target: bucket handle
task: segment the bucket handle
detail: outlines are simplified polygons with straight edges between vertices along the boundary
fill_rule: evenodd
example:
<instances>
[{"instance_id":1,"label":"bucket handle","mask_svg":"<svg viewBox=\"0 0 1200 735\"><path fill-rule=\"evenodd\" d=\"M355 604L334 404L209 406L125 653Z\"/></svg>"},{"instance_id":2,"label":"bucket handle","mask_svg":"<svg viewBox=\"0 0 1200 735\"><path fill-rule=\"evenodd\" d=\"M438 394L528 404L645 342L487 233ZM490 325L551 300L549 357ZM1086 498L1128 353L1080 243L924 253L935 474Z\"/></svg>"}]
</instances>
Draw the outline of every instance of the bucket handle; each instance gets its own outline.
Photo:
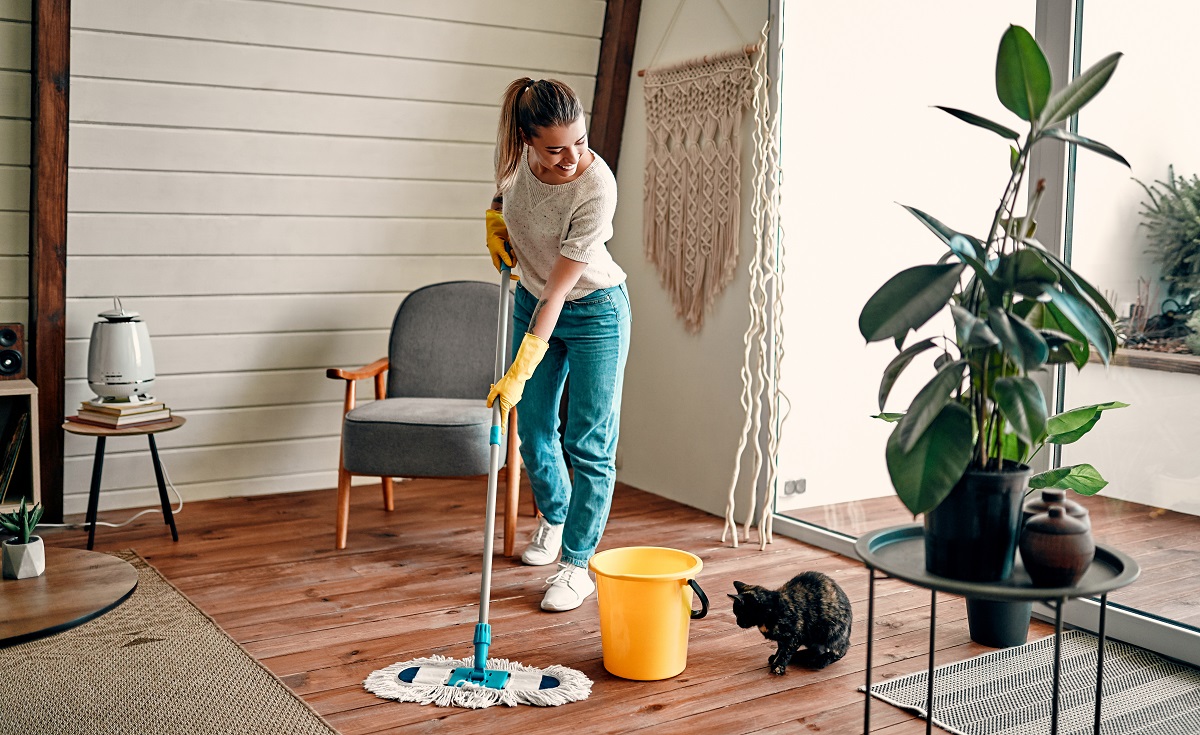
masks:
<instances>
[{"instance_id":1,"label":"bucket handle","mask_svg":"<svg viewBox=\"0 0 1200 735\"><path fill-rule=\"evenodd\" d=\"M688 579L687 583L699 597L702 607L700 610L692 610L690 613L690 619L700 619L705 617L708 612L709 604L707 596L694 579Z\"/></svg>"}]
</instances>

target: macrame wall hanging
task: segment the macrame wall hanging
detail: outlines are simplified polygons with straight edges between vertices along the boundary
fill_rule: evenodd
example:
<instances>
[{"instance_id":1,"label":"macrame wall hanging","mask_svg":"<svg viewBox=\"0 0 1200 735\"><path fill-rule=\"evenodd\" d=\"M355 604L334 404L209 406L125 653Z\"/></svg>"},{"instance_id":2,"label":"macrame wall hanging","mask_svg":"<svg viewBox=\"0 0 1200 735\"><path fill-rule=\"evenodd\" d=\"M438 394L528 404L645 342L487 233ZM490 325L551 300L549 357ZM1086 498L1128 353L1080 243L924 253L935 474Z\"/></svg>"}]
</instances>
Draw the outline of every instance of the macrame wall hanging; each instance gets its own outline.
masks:
<instances>
[{"instance_id":1,"label":"macrame wall hanging","mask_svg":"<svg viewBox=\"0 0 1200 735\"><path fill-rule=\"evenodd\" d=\"M647 125L644 219L644 247L689 334L700 331L706 309L731 281L737 264L740 208L741 150L740 130L742 113L751 100L752 66L747 49L646 71L644 88Z\"/></svg>"},{"instance_id":2,"label":"macrame wall hanging","mask_svg":"<svg viewBox=\"0 0 1200 735\"><path fill-rule=\"evenodd\" d=\"M778 462L780 431L791 404L779 386L784 352L783 290L784 282L784 240L780 217L782 173L780 168L779 127L778 107L771 104L770 80L767 74L768 23L762 29L759 47L764 51L756 56L752 71L754 127L753 138L753 188L751 210L754 250L749 259L750 292L749 303L750 320L744 338L741 403L745 416L730 485L722 543L732 535L732 546L738 546L739 536L735 520L736 494L741 473L741 460L748 443L752 443L752 464L748 480L749 498L744 527L744 538L749 542L761 486L763 498L758 520L760 550L772 541L772 524L778 480ZM779 70L782 59L782 42L775 46L775 68ZM777 73L774 90L776 100L780 92Z\"/></svg>"}]
</instances>

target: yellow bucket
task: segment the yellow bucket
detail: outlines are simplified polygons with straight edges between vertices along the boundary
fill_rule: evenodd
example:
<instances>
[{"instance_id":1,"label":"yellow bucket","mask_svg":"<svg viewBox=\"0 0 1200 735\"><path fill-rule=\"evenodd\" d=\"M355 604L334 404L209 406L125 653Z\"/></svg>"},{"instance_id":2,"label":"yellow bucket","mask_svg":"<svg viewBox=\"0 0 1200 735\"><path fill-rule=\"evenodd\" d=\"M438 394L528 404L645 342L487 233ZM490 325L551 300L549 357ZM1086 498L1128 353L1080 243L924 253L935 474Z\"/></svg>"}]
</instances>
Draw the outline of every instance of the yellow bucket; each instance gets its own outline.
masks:
<instances>
[{"instance_id":1,"label":"yellow bucket","mask_svg":"<svg viewBox=\"0 0 1200 735\"><path fill-rule=\"evenodd\" d=\"M708 599L695 580L703 566L700 558L688 552L667 548L643 546L612 549L595 554L588 565L596 575L602 649L604 666L611 673L622 678L645 681L666 679L678 675L686 667L689 621L705 617L708 610ZM702 609L697 611L691 609L693 590L700 597Z\"/></svg>"}]
</instances>

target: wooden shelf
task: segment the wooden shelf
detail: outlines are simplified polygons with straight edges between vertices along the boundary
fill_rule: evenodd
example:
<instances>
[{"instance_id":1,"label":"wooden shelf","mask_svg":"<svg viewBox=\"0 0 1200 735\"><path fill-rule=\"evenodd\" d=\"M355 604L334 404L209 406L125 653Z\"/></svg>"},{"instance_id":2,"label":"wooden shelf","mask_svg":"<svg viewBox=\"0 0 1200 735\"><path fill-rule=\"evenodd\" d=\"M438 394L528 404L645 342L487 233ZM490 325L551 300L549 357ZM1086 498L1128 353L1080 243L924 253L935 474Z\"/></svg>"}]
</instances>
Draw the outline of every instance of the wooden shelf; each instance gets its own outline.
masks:
<instances>
[{"instance_id":1,"label":"wooden shelf","mask_svg":"<svg viewBox=\"0 0 1200 735\"><path fill-rule=\"evenodd\" d=\"M1147 350L1139 350L1120 348L1116 352L1109 364L1113 365L1179 373L1187 373L1200 375L1200 356L1196 355L1158 352ZM1103 363L1093 350L1089 357L1090 362Z\"/></svg>"},{"instance_id":2,"label":"wooden shelf","mask_svg":"<svg viewBox=\"0 0 1200 735\"><path fill-rule=\"evenodd\" d=\"M18 508L22 497L31 503L40 502L39 432L37 387L28 379L16 380L0 380L0 434L0 473L3 468L4 454L7 447L11 428L10 418L28 412L29 418L24 437L21 444L5 502L0 505L0 512L9 512Z\"/></svg>"}]
</instances>

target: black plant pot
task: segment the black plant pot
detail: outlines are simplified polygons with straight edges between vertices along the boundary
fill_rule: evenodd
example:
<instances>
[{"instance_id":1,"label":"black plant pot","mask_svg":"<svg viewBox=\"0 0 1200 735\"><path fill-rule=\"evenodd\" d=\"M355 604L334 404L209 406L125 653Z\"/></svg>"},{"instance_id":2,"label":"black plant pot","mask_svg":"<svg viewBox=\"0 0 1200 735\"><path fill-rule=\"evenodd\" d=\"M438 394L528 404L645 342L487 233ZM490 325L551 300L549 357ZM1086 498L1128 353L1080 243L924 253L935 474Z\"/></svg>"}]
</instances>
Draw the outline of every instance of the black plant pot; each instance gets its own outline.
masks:
<instances>
[{"instance_id":1,"label":"black plant pot","mask_svg":"<svg viewBox=\"0 0 1200 735\"><path fill-rule=\"evenodd\" d=\"M971 598L966 599L970 637L974 642L990 647L1003 648L1021 645L1026 642L1031 619L1032 602L1024 601L996 601Z\"/></svg>"},{"instance_id":2,"label":"black plant pot","mask_svg":"<svg viewBox=\"0 0 1200 735\"><path fill-rule=\"evenodd\" d=\"M1015 465L998 472L968 471L955 486L948 497L932 511L926 513L924 538L927 572L960 581L995 582L1006 580L1011 574L1022 523L1022 505L1031 471L1027 466Z\"/></svg>"}]
</instances>

